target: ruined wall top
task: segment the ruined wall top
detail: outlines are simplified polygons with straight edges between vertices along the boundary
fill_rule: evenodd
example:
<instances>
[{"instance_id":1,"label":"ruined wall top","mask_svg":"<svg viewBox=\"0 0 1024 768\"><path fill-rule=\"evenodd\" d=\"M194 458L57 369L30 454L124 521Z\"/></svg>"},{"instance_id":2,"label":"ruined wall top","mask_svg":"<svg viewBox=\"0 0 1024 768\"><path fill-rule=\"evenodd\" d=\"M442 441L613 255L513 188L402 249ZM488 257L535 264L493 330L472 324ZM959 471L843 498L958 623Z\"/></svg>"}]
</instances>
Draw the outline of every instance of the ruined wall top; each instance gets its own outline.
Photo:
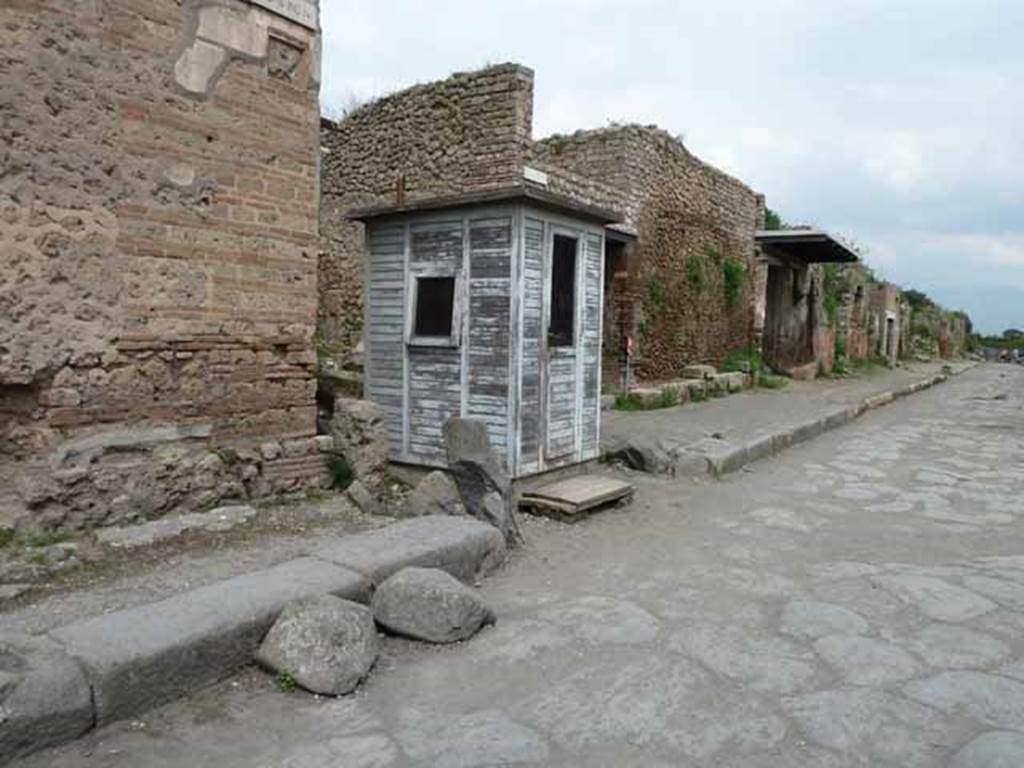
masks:
<instances>
[{"instance_id":1,"label":"ruined wall top","mask_svg":"<svg viewBox=\"0 0 1024 768\"><path fill-rule=\"evenodd\" d=\"M322 177L324 194L342 197L353 206L394 203L397 186L403 185L407 201L505 186L521 180L521 170L531 139L533 71L515 64L501 64L477 71L457 74L441 81L413 86L359 107L338 121L323 121L321 139L328 153L324 159Z\"/></svg>"},{"instance_id":2,"label":"ruined wall top","mask_svg":"<svg viewBox=\"0 0 1024 768\"><path fill-rule=\"evenodd\" d=\"M659 192L666 182L687 193L686 207L691 214L711 218L729 218L728 208L737 197L763 208L763 197L734 177L701 160L690 152L679 139L663 129L653 125L626 124L577 131L569 135L557 134L535 142L532 148L534 162L571 170L584 176L599 179L621 193L617 207L625 213L627 225L639 227L641 211L650 198Z\"/></svg>"}]
</instances>

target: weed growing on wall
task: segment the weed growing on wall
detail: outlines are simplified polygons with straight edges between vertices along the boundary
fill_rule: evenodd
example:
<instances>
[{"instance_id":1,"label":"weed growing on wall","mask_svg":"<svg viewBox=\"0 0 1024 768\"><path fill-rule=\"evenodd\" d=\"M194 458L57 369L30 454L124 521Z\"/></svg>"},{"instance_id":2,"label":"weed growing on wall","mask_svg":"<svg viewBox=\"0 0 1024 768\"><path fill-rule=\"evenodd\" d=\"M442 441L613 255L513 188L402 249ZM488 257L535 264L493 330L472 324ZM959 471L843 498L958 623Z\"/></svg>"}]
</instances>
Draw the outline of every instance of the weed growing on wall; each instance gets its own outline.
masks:
<instances>
[{"instance_id":1,"label":"weed growing on wall","mask_svg":"<svg viewBox=\"0 0 1024 768\"><path fill-rule=\"evenodd\" d=\"M686 278L688 283L696 290L700 290L704 282L704 267L702 258L697 255L693 255L687 260L686 267Z\"/></svg>"},{"instance_id":2,"label":"weed growing on wall","mask_svg":"<svg viewBox=\"0 0 1024 768\"><path fill-rule=\"evenodd\" d=\"M825 264L823 268L823 306L830 324L835 323L844 288L844 282L838 268L835 264Z\"/></svg>"},{"instance_id":3,"label":"weed growing on wall","mask_svg":"<svg viewBox=\"0 0 1024 768\"><path fill-rule=\"evenodd\" d=\"M745 278L745 269L741 262L731 256L723 259L722 266L724 297L727 308L732 309L738 304L741 294Z\"/></svg>"},{"instance_id":4,"label":"weed growing on wall","mask_svg":"<svg viewBox=\"0 0 1024 768\"><path fill-rule=\"evenodd\" d=\"M760 371L763 366L763 361L759 352L749 347L744 347L733 351L728 354L721 368L722 372L740 372L747 373Z\"/></svg>"},{"instance_id":5,"label":"weed growing on wall","mask_svg":"<svg viewBox=\"0 0 1024 768\"><path fill-rule=\"evenodd\" d=\"M341 491L347 489L354 479L354 474L350 465L344 457L335 455L328 460L328 467L332 481L332 488Z\"/></svg>"},{"instance_id":6,"label":"weed growing on wall","mask_svg":"<svg viewBox=\"0 0 1024 768\"><path fill-rule=\"evenodd\" d=\"M656 405L657 408L664 408L676 406L680 404L680 394L675 388L669 387L665 387L661 389Z\"/></svg>"},{"instance_id":7,"label":"weed growing on wall","mask_svg":"<svg viewBox=\"0 0 1024 768\"><path fill-rule=\"evenodd\" d=\"M656 274L651 274L648 279L648 297L652 306L659 311L664 307L666 299L666 291L664 286Z\"/></svg>"}]
</instances>

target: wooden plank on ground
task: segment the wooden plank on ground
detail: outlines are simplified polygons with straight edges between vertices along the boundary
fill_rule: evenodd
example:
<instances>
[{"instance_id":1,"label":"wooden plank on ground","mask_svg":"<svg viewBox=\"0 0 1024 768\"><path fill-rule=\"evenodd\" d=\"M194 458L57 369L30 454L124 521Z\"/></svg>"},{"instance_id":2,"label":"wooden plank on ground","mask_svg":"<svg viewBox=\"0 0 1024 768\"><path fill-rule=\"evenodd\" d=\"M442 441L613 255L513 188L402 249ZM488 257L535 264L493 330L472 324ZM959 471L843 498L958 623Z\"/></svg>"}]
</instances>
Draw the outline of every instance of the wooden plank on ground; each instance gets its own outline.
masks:
<instances>
[{"instance_id":1,"label":"wooden plank on ground","mask_svg":"<svg viewBox=\"0 0 1024 768\"><path fill-rule=\"evenodd\" d=\"M584 513L602 506L629 500L634 492L634 486L630 483L615 479L593 475L585 475L557 481L533 490L524 492L520 498L520 506L527 510L561 519L577 519Z\"/></svg>"}]
</instances>

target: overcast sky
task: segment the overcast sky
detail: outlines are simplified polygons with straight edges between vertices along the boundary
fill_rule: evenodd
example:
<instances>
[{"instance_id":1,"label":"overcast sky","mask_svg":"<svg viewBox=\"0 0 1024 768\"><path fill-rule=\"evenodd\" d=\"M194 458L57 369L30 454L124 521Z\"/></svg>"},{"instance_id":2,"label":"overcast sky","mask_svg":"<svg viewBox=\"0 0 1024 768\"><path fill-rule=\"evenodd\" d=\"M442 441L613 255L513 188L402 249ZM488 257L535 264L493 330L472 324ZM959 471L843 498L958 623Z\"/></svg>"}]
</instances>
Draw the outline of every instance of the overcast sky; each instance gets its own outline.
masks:
<instances>
[{"instance_id":1,"label":"overcast sky","mask_svg":"<svg viewBox=\"0 0 1024 768\"><path fill-rule=\"evenodd\" d=\"M691 151L760 191L787 222L817 225L852 239L866 250L868 263L889 280L924 291L948 307L966 309L982 332L997 332L1024 322L1024 1L959 0L832 2L814 0L697 3L684 0L520 0L498 3L485 1L321 0L324 34L322 101L327 112L404 87L493 63L514 60L535 70L534 137L621 122L654 123L681 137Z\"/></svg>"}]
</instances>

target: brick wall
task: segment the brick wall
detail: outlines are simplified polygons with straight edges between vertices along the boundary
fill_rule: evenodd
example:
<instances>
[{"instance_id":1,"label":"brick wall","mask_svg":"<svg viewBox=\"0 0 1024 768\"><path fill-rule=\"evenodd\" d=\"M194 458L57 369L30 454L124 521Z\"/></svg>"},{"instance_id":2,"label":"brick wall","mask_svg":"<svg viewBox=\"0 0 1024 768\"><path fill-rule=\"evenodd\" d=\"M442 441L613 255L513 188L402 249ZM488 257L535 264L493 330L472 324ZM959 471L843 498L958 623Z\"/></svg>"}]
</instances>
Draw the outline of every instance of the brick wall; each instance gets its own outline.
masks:
<instances>
[{"instance_id":1,"label":"brick wall","mask_svg":"<svg viewBox=\"0 0 1024 768\"><path fill-rule=\"evenodd\" d=\"M626 214L626 224L640 235L630 268L607 285L606 308L615 321L607 325L604 343L606 381L621 381L619 370L624 333L631 333L637 343L636 370L642 379L663 379L677 377L682 367L691 363L721 364L730 351L746 346L754 338L757 288L765 279L755 260L754 231L763 220L763 198L735 179L696 158L676 139L657 127L629 125L549 137L534 144L531 163L545 168L561 168L605 183L620 192L616 207ZM744 272L741 290L728 301L725 286L726 264L738 264Z\"/></svg>"},{"instance_id":2,"label":"brick wall","mask_svg":"<svg viewBox=\"0 0 1024 768\"><path fill-rule=\"evenodd\" d=\"M315 439L313 335L316 311L319 39L312 30L239 0L220 2L14 0L4 5L0 30L0 111L5 173L0 178L0 244L5 256L0 268L0 485L18 489L0 499L0 525L14 518L43 526L83 527L319 484L324 470Z\"/></svg>"}]
</instances>

